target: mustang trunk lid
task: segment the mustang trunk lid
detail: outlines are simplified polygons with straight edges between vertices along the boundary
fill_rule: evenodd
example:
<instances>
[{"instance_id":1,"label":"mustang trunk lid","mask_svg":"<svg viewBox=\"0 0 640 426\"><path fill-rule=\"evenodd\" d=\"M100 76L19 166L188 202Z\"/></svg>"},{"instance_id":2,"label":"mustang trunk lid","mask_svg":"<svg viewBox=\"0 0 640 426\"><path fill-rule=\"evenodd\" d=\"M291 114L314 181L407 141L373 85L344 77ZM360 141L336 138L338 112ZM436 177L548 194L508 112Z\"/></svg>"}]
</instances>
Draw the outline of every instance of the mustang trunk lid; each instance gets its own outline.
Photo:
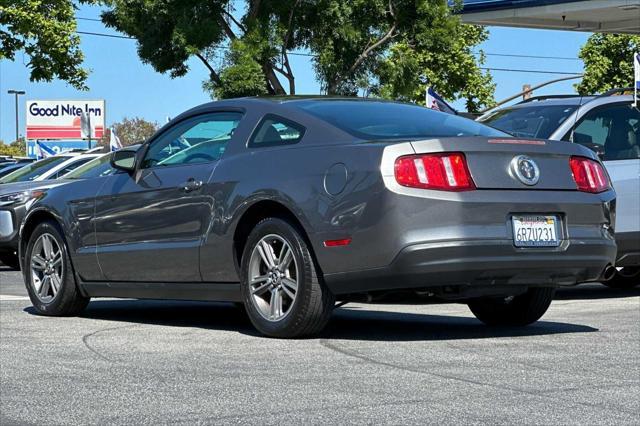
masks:
<instances>
[{"instance_id":1,"label":"mustang trunk lid","mask_svg":"<svg viewBox=\"0 0 640 426\"><path fill-rule=\"evenodd\" d=\"M573 178L569 162L571 156L575 155L596 158L586 148L568 142L556 141L501 138L471 137L445 138L417 141L411 143L416 153L461 152L465 155L469 170L478 189L516 189L539 190L576 190L576 184ZM518 161L522 158L530 160L525 166L530 170L532 165L537 170L529 171L529 177L534 177L535 183L528 182L517 175Z\"/></svg>"}]
</instances>

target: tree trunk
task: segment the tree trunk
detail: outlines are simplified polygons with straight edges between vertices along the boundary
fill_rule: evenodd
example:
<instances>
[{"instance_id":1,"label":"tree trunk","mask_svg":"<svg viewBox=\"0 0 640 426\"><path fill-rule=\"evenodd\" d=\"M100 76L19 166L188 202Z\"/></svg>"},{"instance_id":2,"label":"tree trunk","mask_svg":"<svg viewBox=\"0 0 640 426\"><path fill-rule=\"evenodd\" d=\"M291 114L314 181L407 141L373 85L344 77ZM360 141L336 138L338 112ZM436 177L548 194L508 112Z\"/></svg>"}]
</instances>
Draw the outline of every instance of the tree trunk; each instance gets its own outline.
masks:
<instances>
[{"instance_id":1,"label":"tree trunk","mask_svg":"<svg viewBox=\"0 0 640 426\"><path fill-rule=\"evenodd\" d=\"M263 70L268 83L268 89L270 94L277 95L286 95L284 88L277 77L273 68L271 64L263 64Z\"/></svg>"}]
</instances>

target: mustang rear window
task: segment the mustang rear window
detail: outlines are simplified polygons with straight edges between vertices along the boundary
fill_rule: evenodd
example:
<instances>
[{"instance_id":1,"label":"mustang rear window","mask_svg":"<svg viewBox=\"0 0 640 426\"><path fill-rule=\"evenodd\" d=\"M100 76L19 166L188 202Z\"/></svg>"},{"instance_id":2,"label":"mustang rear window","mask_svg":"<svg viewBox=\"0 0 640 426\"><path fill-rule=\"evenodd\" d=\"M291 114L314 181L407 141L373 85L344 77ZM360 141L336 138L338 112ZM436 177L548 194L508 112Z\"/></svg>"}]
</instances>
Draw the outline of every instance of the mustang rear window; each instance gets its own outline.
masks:
<instances>
[{"instance_id":1,"label":"mustang rear window","mask_svg":"<svg viewBox=\"0 0 640 426\"><path fill-rule=\"evenodd\" d=\"M313 115L359 138L369 140L411 138L422 138L468 136L494 136L507 137L506 133L462 117L433 110L419 106L391 102L336 100L324 101L302 101L297 103L298 106Z\"/></svg>"}]
</instances>

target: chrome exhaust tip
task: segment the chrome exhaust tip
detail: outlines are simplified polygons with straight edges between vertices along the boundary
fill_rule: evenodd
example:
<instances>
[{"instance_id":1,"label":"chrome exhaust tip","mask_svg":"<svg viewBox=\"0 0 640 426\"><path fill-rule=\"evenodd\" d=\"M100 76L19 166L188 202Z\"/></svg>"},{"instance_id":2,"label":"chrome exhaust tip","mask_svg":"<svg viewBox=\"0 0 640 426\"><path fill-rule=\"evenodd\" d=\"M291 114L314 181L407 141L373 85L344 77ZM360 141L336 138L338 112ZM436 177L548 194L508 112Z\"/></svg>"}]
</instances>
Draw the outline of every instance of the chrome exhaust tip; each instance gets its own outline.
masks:
<instances>
[{"instance_id":1,"label":"chrome exhaust tip","mask_svg":"<svg viewBox=\"0 0 640 426\"><path fill-rule=\"evenodd\" d=\"M612 279L615 275L617 273L617 269L611 265L607 265L601 275L601 280L604 281L608 281Z\"/></svg>"}]
</instances>

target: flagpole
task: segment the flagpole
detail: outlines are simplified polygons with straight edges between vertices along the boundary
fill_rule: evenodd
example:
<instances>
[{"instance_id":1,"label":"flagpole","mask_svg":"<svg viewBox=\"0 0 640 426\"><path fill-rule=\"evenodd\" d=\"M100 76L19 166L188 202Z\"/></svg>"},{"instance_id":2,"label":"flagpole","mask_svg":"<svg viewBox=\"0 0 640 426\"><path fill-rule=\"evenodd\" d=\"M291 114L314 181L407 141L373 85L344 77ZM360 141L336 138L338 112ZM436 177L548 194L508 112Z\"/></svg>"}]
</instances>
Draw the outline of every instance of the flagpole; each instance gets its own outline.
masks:
<instances>
[{"instance_id":1,"label":"flagpole","mask_svg":"<svg viewBox=\"0 0 640 426\"><path fill-rule=\"evenodd\" d=\"M634 105L633 103L634 108L638 108L638 88L640 85L640 52L636 52L635 54L634 61L634 77L635 75L634 82Z\"/></svg>"},{"instance_id":2,"label":"flagpole","mask_svg":"<svg viewBox=\"0 0 640 426\"><path fill-rule=\"evenodd\" d=\"M87 119L89 132L88 133L88 147L89 151L92 147L91 146L92 132L90 116L90 113L87 112Z\"/></svg>"}]
</instances>

